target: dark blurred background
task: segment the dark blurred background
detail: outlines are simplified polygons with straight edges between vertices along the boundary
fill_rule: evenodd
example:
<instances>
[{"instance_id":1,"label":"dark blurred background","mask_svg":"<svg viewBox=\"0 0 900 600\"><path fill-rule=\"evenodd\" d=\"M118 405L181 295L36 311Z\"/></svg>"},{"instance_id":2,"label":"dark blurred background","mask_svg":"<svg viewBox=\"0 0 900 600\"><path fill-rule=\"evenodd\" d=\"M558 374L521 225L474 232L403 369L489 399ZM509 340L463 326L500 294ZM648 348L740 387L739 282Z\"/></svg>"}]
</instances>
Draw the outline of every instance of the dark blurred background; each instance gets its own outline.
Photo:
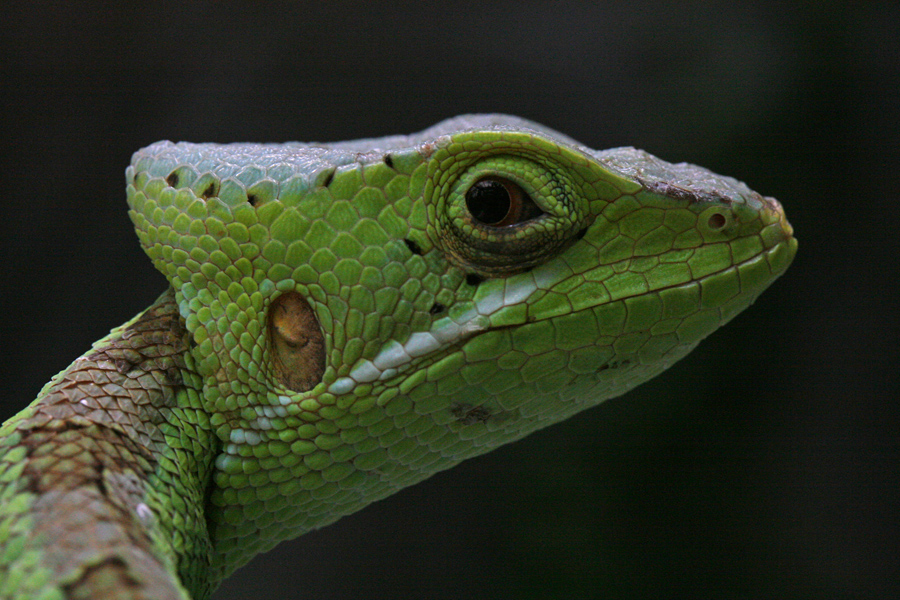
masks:
<instances>
[{"instance_id":1,"label":"dark blurred background","mask_svg":"<svg viewBox=\"0 0 900 600\"><path fill-rule=\"evenodd\" d=\"M30 402L44 383L107 332L148 305L166 285L140 249L126 214L123 173L133 151L158 139L205 141L338 140L416 131L457 113L500 111L535 119L597 148L634 144L672 162L690 161L746 181L754 189L782 200L801 243L796 263L753 306L662 377L578 417L445 473L257 559L224 584L214 598L369 598L724 598L900 598L898 358L898 191L900 92L900 6L895 2L586 2L518 2L200 2L175 4L5 2L2 40L2 193L0 373L3 419Z\"/></svg>"}]
</instances>

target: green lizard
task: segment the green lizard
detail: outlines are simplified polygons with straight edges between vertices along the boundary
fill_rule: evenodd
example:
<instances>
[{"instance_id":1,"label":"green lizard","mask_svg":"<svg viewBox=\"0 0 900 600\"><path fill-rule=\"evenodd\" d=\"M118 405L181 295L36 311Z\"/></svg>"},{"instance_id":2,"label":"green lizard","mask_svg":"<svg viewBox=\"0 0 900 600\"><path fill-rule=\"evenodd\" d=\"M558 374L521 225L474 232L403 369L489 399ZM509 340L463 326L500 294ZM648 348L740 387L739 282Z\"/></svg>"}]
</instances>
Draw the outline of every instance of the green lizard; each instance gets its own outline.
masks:
<instances>
[{"instance_id":1,"label":"green lizard","mask_svg":"<svg viewBox=\"0 0 900 600\"><path fill-rule=\"evenodd\" d=\"M340 518L440 471L619 395L668 368L706 336L748 306L791 263L797 244L778 202L751 191L744 184L692 165L667 163L632 147L597 152L535 123L505 115L459 116L418 134L330 144L234 145L157 143L136 153L126 172L129 212L143 247L171 285L150 308L112 332L45 386L35 401L0 429L0 598L207 598L220 581L259 552Z\"/></svg>"}]
</instances>

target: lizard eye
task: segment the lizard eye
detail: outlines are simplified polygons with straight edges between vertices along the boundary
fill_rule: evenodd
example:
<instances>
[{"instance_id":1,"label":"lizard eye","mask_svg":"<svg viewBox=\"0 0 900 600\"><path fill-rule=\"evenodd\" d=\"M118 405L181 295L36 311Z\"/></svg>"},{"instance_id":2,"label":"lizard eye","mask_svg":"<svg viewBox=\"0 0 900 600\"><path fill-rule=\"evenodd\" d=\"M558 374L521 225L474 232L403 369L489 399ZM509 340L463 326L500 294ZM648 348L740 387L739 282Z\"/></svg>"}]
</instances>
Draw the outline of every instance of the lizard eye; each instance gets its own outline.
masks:
<instances>
[{"instance_id":1,"label":"lizard eye","mask_svg":"<svg viewBox=\"0 0 900 600\"><path fill-rule=\"evenodd\" d=\"M450 259L481 276L518 273L538 264L576 241L576 233L585 226L586 206L566 171L548 159L540 161L516 154L494 154L465 165L465 169L457 173L459 165L447 163L451 168L444 171L435 170L432 176L430 190L438 195L435 204L437 237Z\"/></svg>"},{"instance_id":2,"label":"lizard eye","mask_svg":"<svg viewBox=\"0 0 900 600\"><path fill-rule=\"evenodd\" d=\"M545 214L519 185L507 179L496 177L487 177L478 181L470 187L465 196L466 205L473 219L481 224L493 227L504 227L521 223Z\"/></svg>"}]
</instances>

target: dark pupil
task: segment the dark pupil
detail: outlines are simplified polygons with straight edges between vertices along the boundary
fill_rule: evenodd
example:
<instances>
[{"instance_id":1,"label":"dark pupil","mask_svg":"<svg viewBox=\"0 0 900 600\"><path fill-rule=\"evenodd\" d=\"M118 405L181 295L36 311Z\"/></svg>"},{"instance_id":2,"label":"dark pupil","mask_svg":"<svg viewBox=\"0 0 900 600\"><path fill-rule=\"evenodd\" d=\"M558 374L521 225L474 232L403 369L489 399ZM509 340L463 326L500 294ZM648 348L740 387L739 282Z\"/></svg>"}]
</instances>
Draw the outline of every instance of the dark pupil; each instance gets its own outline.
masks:
<instances>
[{"instance_id":1,"label":"dark pupil","mask_svg":"<svg viewBox=\"0 0 900 600\"><path fill-rule=\"evenodd\" d=\"M498 181L490 180L484 180L478 182L470 188L466 194L466 205L474 219L488 225L499 223L508 215L511 207L511 197L506 187Z\"/></svg>"}]
</instances>

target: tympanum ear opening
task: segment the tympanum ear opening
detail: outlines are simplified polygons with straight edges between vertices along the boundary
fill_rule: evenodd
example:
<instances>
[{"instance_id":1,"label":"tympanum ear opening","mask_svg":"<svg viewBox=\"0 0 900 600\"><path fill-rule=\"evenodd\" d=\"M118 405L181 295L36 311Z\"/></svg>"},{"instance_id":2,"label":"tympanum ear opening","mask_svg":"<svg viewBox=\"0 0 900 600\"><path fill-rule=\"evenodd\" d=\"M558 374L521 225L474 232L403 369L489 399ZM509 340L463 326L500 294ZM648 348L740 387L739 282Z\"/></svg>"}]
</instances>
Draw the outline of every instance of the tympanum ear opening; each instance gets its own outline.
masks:
<instances>
[{"instance_id":1,"label":"tympanum ear opening","mask_svg":"<svg viewBox=\"0 0 900 600\"><path fill-rule=\"evenodd\" d=\"M280 296L270 305L268 315L268 326L274 376L281 385L295 392L305 392L316 386L322 379L325 369L325 346L323 334L315 313L302 295L296 292L288 292Z\"/></svg>"}]
</instances>

